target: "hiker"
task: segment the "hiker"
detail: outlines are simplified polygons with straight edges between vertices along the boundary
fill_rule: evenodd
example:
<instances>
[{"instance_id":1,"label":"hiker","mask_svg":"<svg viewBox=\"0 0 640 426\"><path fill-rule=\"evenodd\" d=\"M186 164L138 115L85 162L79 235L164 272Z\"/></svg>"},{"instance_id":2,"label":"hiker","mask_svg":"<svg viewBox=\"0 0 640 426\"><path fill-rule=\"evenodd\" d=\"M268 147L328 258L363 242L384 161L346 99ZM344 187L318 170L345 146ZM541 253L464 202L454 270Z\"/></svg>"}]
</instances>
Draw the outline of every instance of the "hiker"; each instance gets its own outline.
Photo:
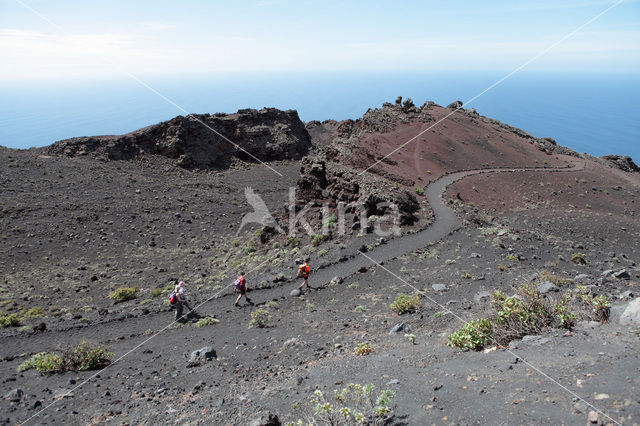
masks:
<instances>
[{"instance_id":1,"label":"hiker","mask_svg":"<svg viewBox=\"0 0 640 426\"><path fill-rule=\"evenodd\" d=\"M187 301L185 285L184 281L180 281L176 286L174 290L175 298L175 304L176 308L175 319L177 321L184 321L183 314L183 309L185 305L189 309L189 313L193 311L189 305Z\"/></svg>"},{"instance_id":2,"label":"hiker","mask_svg":"<svg viewBox=\"0 0 640 426\"><path fill-rule=\"evenodd\" d=\"M309 290L311 290L311 288L308 282L308 280L310 273L310 268L308 264L310 258L306 257L303 264L299 265L298 269L297 276L300 277L304 278L304 280L300 286L297 288L302 292L302 288L306 285Z\"/></svg>"},{"instance_id":3,"label":"hiker","mask_svg":"<svg viewBox=\"0 0 640 426\"><path fill-rule=\"evenodd\" d=\"M234 306L239 307L239 303L240 299L244 296L248 304L253 304L250 299L246 294L246 281L244 277L245 273L241 272L237 278L234 284L234 292L239 292L239 294L235 301Z\"/></svg>"}]
</instances>

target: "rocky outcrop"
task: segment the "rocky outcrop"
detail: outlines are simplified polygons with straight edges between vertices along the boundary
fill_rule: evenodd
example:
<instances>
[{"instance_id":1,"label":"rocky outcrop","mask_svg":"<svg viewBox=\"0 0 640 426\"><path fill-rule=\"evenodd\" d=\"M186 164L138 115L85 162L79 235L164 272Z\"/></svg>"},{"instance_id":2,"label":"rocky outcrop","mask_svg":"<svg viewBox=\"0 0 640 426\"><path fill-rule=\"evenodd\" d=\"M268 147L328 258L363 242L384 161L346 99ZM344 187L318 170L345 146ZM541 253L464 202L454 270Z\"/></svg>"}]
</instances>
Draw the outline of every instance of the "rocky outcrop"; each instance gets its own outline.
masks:
<instances>
[{"instance_id":1,"label":"rocky outcrop","mask_svg":"<svg viewBox=\"0 0 640 426\"><path fill-rule=\"evenodd\" d=\"M629 156L609 155L599 157L606 160L608 164L623 171L635 173L640 172L640 169Z\"/></svg>"},{"instance_id":2,"label":"rocky outcrop","mask_svg":"<svg viewBox=\"0 0 640 426\"><path fill-rule=\"evenodd\" d=\"M296 200L296 211L310 203L317 208L325 204L331 207L335 207L340 203L345 203L347 213L359 213L359 209L366 212L367 217L374 215L379 216L391 213L392 205L397 206L399 212L401 225L412 225L417 219L416 214L419 209L419 205L415 196L406 190L398 187L387 180L373 175L360 175L355 171L342 165L340 154L335 150L329 148L317 156L304 158L301 164L300 175L297 183Z\"/></svg>"},{"instance_id":3,"label":"rocky outcrop","mask_svg":"<svg viewBox=\"0 0 640 426\"><path fill-rule=\"evenodd\" d=\"M146 154L161 155L175 160L179 166L186 168L217 168L226 167L234 157L247 161L264 161L300 158L307 153L311 146L311 139L304 125L294 110L283 111L271 108L266 108L261 110L243 109L234 114L211 114L178 116L170 120L123 135L115 136L80 137L59 141L43 150L46 154L71 157L88 156L105 160L128 160Z\"/></svg>"}]
</instances>

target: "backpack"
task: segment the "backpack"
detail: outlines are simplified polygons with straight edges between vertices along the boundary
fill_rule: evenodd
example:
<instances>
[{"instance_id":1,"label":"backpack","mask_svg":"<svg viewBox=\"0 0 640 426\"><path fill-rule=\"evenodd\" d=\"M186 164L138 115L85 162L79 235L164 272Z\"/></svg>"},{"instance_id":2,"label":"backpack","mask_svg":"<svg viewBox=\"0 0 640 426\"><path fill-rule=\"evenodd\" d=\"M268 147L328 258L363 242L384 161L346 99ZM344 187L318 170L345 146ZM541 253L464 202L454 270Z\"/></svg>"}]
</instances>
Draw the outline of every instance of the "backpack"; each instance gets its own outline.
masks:
<instances>
[{"instance_id":1,"label":"backpack","mask_svg":"<svg viewBox=\"0 0 640 426\"><path fill-rule=\"evenodd\" d=\"M169 303L171 304L175 304L176 300L176 293L174 292L172 292L169 298Z\"/></svg>"},{"instance_id":2,"label":"backpack","mask_svg":"<svg viewBox=\"0 0 640 426\"><path fill-rule=\"evenodd\" d=\"M242 277L239 277L235 280L234 284L235 288L239 290L241 290L243 285L243 282Z\"/></svg>"}]
</instances>

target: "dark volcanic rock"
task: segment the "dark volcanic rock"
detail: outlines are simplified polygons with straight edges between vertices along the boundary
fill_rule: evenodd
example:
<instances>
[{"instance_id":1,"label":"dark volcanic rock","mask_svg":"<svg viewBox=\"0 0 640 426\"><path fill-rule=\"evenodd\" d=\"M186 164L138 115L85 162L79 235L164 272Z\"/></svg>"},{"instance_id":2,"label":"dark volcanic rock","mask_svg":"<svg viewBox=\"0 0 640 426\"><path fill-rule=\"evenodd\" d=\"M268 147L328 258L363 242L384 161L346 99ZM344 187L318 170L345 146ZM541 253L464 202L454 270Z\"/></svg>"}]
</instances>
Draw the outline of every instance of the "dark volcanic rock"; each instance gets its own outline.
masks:
<instances>
[{"instance_id":1,"label":"dark volcanic rock","mask_svg":"<svg viewBox=\"0 0 640 426\"><path fill-rule=\"evenodd\" d=\"M248 161L266 161L299 158L307 153L311 145L311 139L303 123L295 110L282 111L272 108L266 108L261 110L243 109L234 114L210 114L178 116L168 121L137 130L128 134L117 136L80 137L59 141L44 149L45 154L72 157L76 157L85 155L106 160L128 160L144 154L154 154L176 159L179 166L186 168L217 168L227 166L233 156Z\"/></svg>"},{"instance_id":2,"label":"dark volcanic rock","mask_svg":"<svg viewBox=\"0 0 640 426\"><path fill-rule=\"evenodd\" d=\"M626 172L640 172L640 169L629 156L607 155L600 157L605 160L612 166Z\"/></svg>"}]
</instances>

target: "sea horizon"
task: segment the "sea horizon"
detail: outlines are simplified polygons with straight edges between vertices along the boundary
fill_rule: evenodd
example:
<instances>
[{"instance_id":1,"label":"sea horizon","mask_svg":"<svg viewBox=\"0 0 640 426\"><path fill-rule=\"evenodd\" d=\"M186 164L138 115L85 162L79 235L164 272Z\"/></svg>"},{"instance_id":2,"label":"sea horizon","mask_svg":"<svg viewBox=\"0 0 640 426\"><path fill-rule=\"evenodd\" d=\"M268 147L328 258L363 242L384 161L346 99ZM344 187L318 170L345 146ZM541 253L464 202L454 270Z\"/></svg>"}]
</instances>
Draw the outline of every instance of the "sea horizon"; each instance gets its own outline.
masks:
<instances>
[{"instance_id":1,"label":"sea horizon","mask_svg":"<svg viewBox=\"0 0 640 426\"><path fill-rule=\"evenodd\" d=\"M271 107L297 110L302 121L358 119L368 108L378 108L385 102L392 102L399 96L412 99L418 107L428 100L443 106L457 100L465 102L464 108L475 108L479 114L522 129L537 137L552 137L559 144L596 157L609 154L629 156L640 161L640 124L633 113L640 108L640 73L595 73L523 71L508 78L470 103L465 103L505 76L507 72L485 71L340 71L329 72L271 72L147 77L143 82L170 100L165 100L148 88L132 79L101 79L28 83L0 83L0 89L5 94L0 102L0 146L21 149L46 146L59 140L75 137L126 133L185 114L177 105L190 113L235 113L238 109Z\"/></svg>"}]
</instances>

